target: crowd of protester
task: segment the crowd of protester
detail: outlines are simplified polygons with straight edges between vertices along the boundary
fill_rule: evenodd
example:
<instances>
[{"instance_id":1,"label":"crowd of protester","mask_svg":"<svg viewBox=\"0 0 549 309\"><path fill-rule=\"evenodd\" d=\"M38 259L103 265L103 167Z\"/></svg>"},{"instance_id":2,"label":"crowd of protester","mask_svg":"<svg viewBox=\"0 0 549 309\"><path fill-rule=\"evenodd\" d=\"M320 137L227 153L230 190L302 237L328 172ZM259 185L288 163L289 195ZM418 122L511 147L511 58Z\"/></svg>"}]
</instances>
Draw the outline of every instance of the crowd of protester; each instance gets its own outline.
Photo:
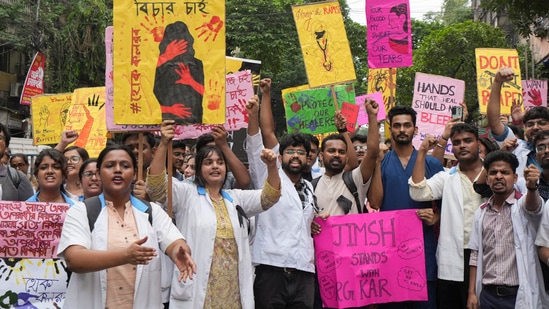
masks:
<instances>
[{"instance_id":1,"label":"crowd of protester","mask_svg":"<svg viewBox=\"0 0 549 309\"><path fill-rule=\"evenodd\" d=\"M71 205L65 220L58 251L72 272L64 304L66 308L266 308L322 308L315 268L314 236L323 232L313 218L414 208L422 223L428 300L397 302L367 306L373 308L549 308L549 209L545 203L549 198L549 109L539 106L522 112L519 101L512 106L513 129L500 115L500 91L503 83L512 80L513 71L502 67L495 76L487 108L487 118L492 138L480 137L476 126L456 118L449 121L440 137L426 135L418 149L413 146L412 139L417 133L416 113L411 107L396 105L387 112L390 140L381 143L377 118L379 103L368 99L364 104L370 123L367 135L354 135L347 131L346 119L338 112L334 115L337 132L320 141L310 134L292 133L277 139L271 105L271 80L260 80L260 96L254 96L245 104L249 119L246 141L247 163L238 159L227 142L227 131L221 126L189 143L174 140L174 121L163 121L159 134L145 133L142 140L137 133L124 134L120 144L111 143L95 158L89 158L86 149L70 145L78 136L78 132L65 131L57 147L39 152L30 176L26 155L14 154L0 168L2 200L66 203ZM5 155L10 139L9 130L0 123L0 154ZM444 153L449 140L455 160L448 164ZM167 155L172 155L172 166L167 166Z\"/></svg>"}]
</instances>

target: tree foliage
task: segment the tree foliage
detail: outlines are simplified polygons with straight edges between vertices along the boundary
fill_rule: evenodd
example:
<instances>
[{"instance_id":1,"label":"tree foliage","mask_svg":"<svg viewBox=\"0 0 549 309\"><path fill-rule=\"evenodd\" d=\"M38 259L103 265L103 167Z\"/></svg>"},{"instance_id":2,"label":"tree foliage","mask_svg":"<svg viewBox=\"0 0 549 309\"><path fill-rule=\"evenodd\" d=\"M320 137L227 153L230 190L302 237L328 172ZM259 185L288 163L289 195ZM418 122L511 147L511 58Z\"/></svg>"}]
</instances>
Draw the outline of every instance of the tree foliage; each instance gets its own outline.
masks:
<instances>
[{"instance_id":1,"label":"tree foliage","mask_svg":"<svg viewBox=\"0 0 549 309\"><path fill-rule=\"evenodd\" d=\"M547 0L483 0L481 3L482 7L490 11L499 12L507 12L511 21L515 26L515 28L522 36L527 37L532 34L541 38L548 37L549 31L549 4Z\"/></svg>"},{"instance_id":2,"label":"tree foliage","mask_svg":"<svg viewBox=\"0 0 549 309\"><path fill-rule=\"evenodd\" d=\"M422 45L414 54L414 67L398 70L396 99L398 103L409 105L412 101L415 72L419 72L444 76L464 80L466 89L465 98L470 114L474 117L478 114L478 106L476 80L476 71L475 48L508 48L504 33L500 30L484 23L467 21L462 23L445 27L432 33L426 37Z\"/></svg>"}]
</instances>

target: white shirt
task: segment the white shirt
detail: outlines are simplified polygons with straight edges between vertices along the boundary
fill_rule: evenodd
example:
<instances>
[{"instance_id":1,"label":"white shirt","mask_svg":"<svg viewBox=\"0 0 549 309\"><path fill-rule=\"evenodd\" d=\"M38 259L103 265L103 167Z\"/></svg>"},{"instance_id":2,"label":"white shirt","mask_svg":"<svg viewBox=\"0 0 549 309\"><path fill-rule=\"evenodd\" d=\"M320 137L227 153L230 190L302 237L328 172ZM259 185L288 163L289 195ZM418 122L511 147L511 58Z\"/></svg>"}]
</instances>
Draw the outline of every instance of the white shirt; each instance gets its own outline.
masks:
<instances>
[{"instance_id":1,"label":"white shirt","mask_svg":"<svg viewBox=\"0 0 549 309\"><path fill-rule=\"evenodd\" d=\"M445 280L456 281L464 281L464 245L468 244L468 238L465 231L471 231L474 214L482 202L481 197L472 190L472 182L471 189L464 192L473 192L480 202L472 205L464 205L463 201L464 199L461 178L456 166L447 171L442 171L437 173L427 180L423 179L419 184L413 183L411 176L409 180L409 192L412 199L416 201L428 201L442 199L440 225L440 232L437 249L438 278ZM467 220L464 215L466 207L471 216ZM470 226L465 226L465 221L470 222Z\"/></svg>"},{"instance_id":2,"label":"white shirt","mask_svg":"<svg viewBox=\"0 0 549 309\"><path fill-rule=\"evenodd\" d=\"M255 238L252 248L252 261L255 265L264 264L273 266L294 268L311 273L315 273L314 258L314 244L311 235L311 224L314 217L314 199L312 186L309 181L305 181L307 188L305 189L307 204L304 208L293 183L279 165L279 175L282 181L280 201L272 208L256 217L256 231ZM261 133L253 136L246 136L246 151L249 159L250 173L255 188L262 188L267 176L267 167L260 159L260 153L263 148ZM272 149L278 154L280 145L278 144Z\"/></svg>"},{"instance_id":3,"label":"white shirt","mask_svg":"<svg viewBox=\"0 0 549 309\"><path fill-rule=\"evenodd\" d=\"M215 209L204 187L198 187L194 184L182 182L173 182L173 213L178 227L187 240L192 252L193 258L197 265L197 273L193 276L193 280L189 280L185 283L178 281L179 271L175 268L172 283L170 307L177 308L203 308L204 304L212 258L217 225ZM246 221L241 227L236 209L237 205L241 206L248 217L254 216L263 211L260 200L261 190L240 190L236 189L221 192L231 221L235 240L238 248L239 260L238 270L242 309L254 309L253 276L250 248L248 240L248 226Z\"/></svg>"},{"instance_id":4,"label":"white shirt","mask_svg":"<svg viewBox=\"0 0 549 309\"><path fill-rule=\"evenodd\" d=\"M107 250L108 215L105 206L104 199L102 199L103 207L97 218L93 232L90 231L85 203L78 202L67 212L58 249L58 256L63 257L64 252L70 245L79 245L92 250ZM159 205L151 202L152 212L152 227L149 222L148 215L138 208L146 205L136 201L132 198L133 211L140 239L148 235L147 241L142 245L164 252L170 244L179 239L183 239L182 235L172 223L170 218ZM106 302L106 270L86 273L73 273L70 279L63 308L96 309L104 309ZM137 265L137 270L134 297L134 309L162 308L161 289L161 263L160 258L156 257L147 265Z\"/></svg>"},{"instance_id":5,"label":"white shirt","mask_svg":"<svg viewBox=\"0 0 549 309\"><path fill-rule=\"evenodd\" d=\"M516 249L516 257L519 279L519 287L514 308L520 309L524 308L535 309L549 308L549 299L543 286L543 278L537 248L534 244L542 215L545 211L543 206L543 202L540 202L540 211L536 212L531 212L525 209L524 202L526 196L522 196L512 207L511 216L515 247ZM475 218L469 244L469 249L478 251L476 283L476 290L477 298L480 299L480 293L482 289L483 256L482 239L482 224L487 208L485 204L479 208L475 214Z\"/></svg>"}]
</instances>

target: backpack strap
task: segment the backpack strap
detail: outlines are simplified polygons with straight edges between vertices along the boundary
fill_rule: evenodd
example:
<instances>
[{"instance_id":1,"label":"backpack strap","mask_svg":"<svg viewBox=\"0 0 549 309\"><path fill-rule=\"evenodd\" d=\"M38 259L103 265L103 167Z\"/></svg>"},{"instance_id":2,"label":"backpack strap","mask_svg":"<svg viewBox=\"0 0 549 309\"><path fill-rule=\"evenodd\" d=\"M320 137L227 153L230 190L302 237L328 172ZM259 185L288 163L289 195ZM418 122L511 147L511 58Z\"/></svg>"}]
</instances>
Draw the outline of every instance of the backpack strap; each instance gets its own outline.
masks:
<instances>
[{"instance_id":1,"label":"backpack strap","mask_svg":"<svg viewBox=\"0 0 549 309\"><path fill-rule=\"evenodd\" d=\"M311 180L311 183L313 187L313 191L315 190L319 181L322 176L320 176Z\"/></svg>"},{"instance_id":2,"label":"backpack strap","mask_svg":"<svg viewBox=\"0 0 549 309\"><path fill-rule=\"evenodd\" d=\"M17 170L11 167L12 166L7 166L8 170L8 173L7 173L10 180L16 188L17 190L21 182L21 178Z\"/></svg>"},{"instance_id":3,"label":"backpack strap","mask_svg":"<svg viewBox=\"0 0 549 309\"><path fill-rule=\"evenodd\" d=\"M355 200L356 205L359 213L363 213L363 203L360 202L357 188L352 177L352 171L345 171L342 176L342 177L347 188L352 194Z\"/></svg>"},{"instance_id":4,"label":"backpack strap","mask_svg":"<svg viewBox=\"0 0 549 309\"><path fill-rule=\"evenodd\" d=\"M94 196L83 201L86 207L89 226L90 228L90 232L92 232L96 221L102 208L101 201L98 196ZM147 205L147 209L144 213L148 214L148 221L152 226L152 207L149 201L144 201L146 200L138 199L146 205Z\"/></svg>"}]
</instances>

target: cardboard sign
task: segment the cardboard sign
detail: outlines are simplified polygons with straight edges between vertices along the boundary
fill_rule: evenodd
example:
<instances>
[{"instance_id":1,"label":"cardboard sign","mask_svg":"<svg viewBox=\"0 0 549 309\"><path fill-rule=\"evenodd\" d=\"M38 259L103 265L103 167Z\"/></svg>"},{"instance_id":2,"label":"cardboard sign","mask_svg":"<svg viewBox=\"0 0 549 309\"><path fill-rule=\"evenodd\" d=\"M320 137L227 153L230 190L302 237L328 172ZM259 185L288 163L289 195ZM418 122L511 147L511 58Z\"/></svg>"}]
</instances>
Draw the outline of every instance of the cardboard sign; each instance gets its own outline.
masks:
<instances>
[{"instance_id":1,"label":"cardboard sign","mask_svg":"<svg viewBox=\"0 0 549 309\"><path fill-rule=\"evenodd\" d=\"M518 54L515 49L475 48L476 60L477 81L478 99L481 113L486 114L488 101L490 94L493 81L499 69L503 67L509 67L515 72L515 77L512 81L504 83L501 90L501 109L500 114L509 115L513 100L521 100L522 96L522 88L520 66Z\"/></svg>"},{"instance_id":2,"label":"cardboard sign","mask_svg":"<svg viewBox=\"0 0 549 309\"><path fill-rule=\"evenodd\" d=\"M368 66L371 68L391 68L412 66L412 41L411 36L412 32L409 1L405 0L368 0L366 3L366 14L368 30L367 33L368 55Z\"/></svg>"},{"instance_id":3,"label":"cardboard sign","mask_svg":"<svg viewBox=\"0 0 549 309\"><path fill-rule=\"evenodd\" d=\"M331 308L363 307L370 304L416 300L427 300L427 285L425 267L423 233L422 221L417 217L415 210L400 210L353 215L331 216L324 220L318 218L314 220L321 225L322 232L314 237L317 271L323 306Z\"/></svg>"},{"instance_id":4,"label":"cardboard sign","mask_svg":"<svg viewBox=\"0 0 549 309\"><path fill-rule=\"evenodd\" d=\"M527 107L543 106L547 107L548 84L547 80L522 80L522 89L523 101L524 107L529 108Z\"/></svg>"},{"instance_id":5,"label":"cardboard sign","mask_svg":"<svg viewBox=\"0 0 549 309\"><path fill-rule=\"evenodd\" d=\"M31 111L33 127L33 144L38 145L57 144L60 140L61 135L65 127L67 120L72 98L72 93L65 93L61 94L41 95L32 97Z\"/></svg>"},{"instance_id":6,"label":"cardboard sign","mask_svg":"<svg viewBox=\"0 0 549 309\"><path fill-rule=\"evenodd\" d=\"M417 113L417 118L418 134L414 136L413 143L415 148L418 149L427 134L433 135L439 138L443 132L446 124L452 119L451 114L451 108L455 106L461 106L460 103L464 100L465 82L463 81L441 76L421 73L417 72L415 77L413 103L412 107ZM452 153L452 147L451 140L448 141L445 151L448 154Z\"/></svg>"},{"instance_id":7,"label":"cardboard sign","mask_svg":"<svg viewBox=\"0 0 549 309\"><path fill-rule=\"evenodd\" d=\"M377 116L377 120L385 120L386 116L385 106L382 94L381 92L373 93L356 97L356 105L360 107L357 120L358 125L363 125L369 122L367 113L364 106L366 99L372 99L377 102L379 106L379 110Z\"/></svg>"}]
</instances>

